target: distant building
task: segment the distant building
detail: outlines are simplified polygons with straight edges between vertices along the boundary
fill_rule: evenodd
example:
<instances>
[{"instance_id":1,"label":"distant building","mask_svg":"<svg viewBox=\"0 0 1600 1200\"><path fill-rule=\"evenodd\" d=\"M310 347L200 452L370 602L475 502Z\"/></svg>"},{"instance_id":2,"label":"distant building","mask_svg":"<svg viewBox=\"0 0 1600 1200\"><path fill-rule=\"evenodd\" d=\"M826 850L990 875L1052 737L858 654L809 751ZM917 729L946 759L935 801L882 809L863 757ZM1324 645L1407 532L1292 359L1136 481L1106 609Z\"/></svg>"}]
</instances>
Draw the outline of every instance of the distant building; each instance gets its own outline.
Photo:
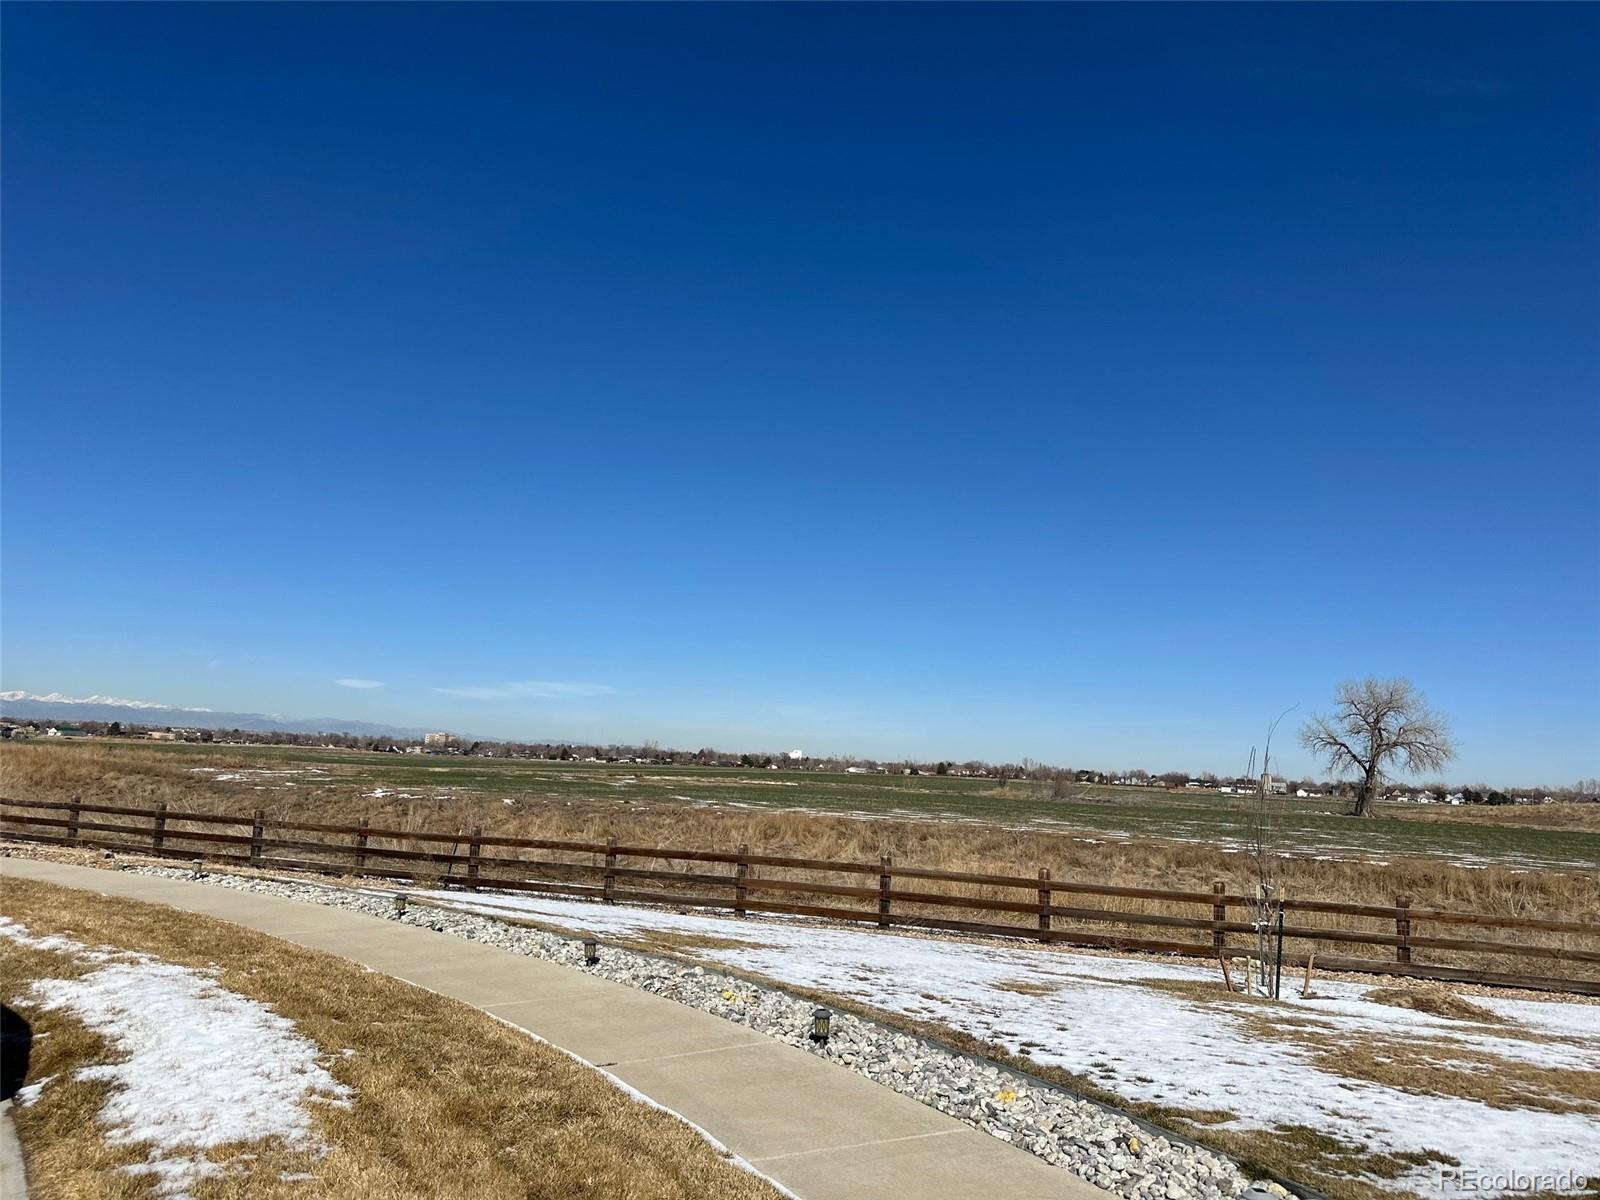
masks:
<instances>
[{"instance_id":1,"label":"distant building","mask_svg":"<svg viewBox=\"0 0 1600 1200\"><path fill-rule=\"evenodd\" d=\"M1286 780L1264 773L1261 778L1261 787L1269 794L1287 794L1288 788Z\"/></svg>"},{"instance_id":2,"label":"distant building","mask_svg":"<svg viewBox=\"0 0 1600 1200\"><path fill-rule=\"evenodd\" d=\"M452 734L445 732L432 732L425 735L423 741L424 747L431 749L443 749L452 746L456 740Z\"/></svg>"},{"instance_id":3,"label":"distant building","mask_svg":"<svg viewBox=\"0 0 1600 1200\"><path fill-rule=\"evenodd\" d=\"M79 738L87 736L86 731L80 727L69 725L61 725L46 728L46 736L70 738Z\"/></svg>"},{"instance_id":4,"label":"distant building","mask_svg":"<svg viewBox=\"0 0 1600 1200\"><path fill-rule=\"evenodd\" d=\"M177 734L171 730L149 730L145 735L148 740L163 741L177 741Z\"/></svg>"}]
</instances>

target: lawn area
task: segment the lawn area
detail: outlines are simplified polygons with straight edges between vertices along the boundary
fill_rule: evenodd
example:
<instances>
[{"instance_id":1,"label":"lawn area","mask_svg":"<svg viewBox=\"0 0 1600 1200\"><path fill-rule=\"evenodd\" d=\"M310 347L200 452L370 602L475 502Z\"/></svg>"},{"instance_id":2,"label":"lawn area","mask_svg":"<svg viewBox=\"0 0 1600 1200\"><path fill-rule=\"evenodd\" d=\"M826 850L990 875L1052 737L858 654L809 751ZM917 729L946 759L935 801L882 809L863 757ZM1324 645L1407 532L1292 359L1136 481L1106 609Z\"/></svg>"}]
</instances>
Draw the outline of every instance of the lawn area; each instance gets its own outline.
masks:
<instances>
[{"instance_id":1,"label":"lawn area","mask_svg":"<svg viewBox=\"0 0 1600 1200\"><path fill-rule=\"evenodd\" d=\"M776 1190L723 1157L682 1121L630 1098L597 1072L473 1009L346 962L205 917L9 878L0 905L0 999L27 1022L32 1037L21 1065L25 1081L15 1119L35 1200L124 1200L160 1194L188 1194L199 1200L335 1196L366 1200L465 1196L620 1197L630 1200L775 1200Z\"/></svg>"}]
</instances>

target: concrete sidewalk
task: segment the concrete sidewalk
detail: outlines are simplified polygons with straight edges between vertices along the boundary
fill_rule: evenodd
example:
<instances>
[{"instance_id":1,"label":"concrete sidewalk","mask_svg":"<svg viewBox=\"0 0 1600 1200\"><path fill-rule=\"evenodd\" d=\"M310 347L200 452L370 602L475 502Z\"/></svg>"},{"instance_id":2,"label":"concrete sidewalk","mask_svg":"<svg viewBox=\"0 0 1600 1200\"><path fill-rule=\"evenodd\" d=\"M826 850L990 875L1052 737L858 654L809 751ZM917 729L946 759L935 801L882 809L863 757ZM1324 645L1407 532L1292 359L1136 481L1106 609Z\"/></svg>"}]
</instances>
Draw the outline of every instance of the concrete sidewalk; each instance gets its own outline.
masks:
<instances>
[{"instance_id":1,"label":"concrete sidewalk","mask_svg":"<svg viewBox=\"0 0 1600 1200\"><path fill-rule=\"evenodd\" d=\"M880 1197L956 1200L999 1194L1010 1200L1106 1200L1109 1194L1033 1156L825 1060L699 1010L565 967L380 918L204 884L19 858L0 859L0 878L26 878L154 903L218 918L341 957L473 1005L589 1061L698 1125L803 1200L863 1200Z\"/></svg>"}]
</instances>

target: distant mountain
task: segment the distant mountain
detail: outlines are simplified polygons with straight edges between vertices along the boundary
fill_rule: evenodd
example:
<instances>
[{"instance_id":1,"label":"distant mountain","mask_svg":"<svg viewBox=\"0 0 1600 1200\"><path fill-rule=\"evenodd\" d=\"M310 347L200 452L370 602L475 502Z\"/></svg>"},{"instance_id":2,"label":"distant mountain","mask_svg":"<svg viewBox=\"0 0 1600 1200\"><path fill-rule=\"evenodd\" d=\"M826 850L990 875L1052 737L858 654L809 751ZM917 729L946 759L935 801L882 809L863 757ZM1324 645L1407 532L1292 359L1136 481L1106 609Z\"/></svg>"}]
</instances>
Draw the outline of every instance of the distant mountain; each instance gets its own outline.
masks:
<instances>
[{"instance_id":1,"label":"distant mountain","mask_svg":"<svg viewBox=\"0 0 1600 1200\"><path fill-rule=\"evenodd\" d=\"M220 712L202 708L179 708L148 702L97 695L75 698L56 693L40 695L19 691L0 691L0 716L11 720L62 723L119 721L130 724L228 730L235 729L263 732L307 733L341 733L362 736L417 738L431 730L391 726L335 717L296 719L274 714Z\"/></svg>"}]
</instances>

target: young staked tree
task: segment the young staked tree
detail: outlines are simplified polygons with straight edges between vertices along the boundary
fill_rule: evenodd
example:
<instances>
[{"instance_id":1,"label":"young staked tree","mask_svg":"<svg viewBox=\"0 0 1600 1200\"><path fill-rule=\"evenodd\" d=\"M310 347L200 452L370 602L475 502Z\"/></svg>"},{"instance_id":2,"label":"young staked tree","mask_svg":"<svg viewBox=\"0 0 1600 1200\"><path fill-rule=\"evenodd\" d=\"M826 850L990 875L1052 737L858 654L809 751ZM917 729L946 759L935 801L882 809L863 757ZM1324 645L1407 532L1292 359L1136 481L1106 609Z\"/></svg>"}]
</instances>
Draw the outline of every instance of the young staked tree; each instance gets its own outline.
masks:
<instances>
[{"instance_id":1,"label":"young staked tree","mask_svg":"<svg viewBox=\"0 0 1600 1200\"><path fill-rule=\"evenodd\" d=\"M1377 790L1392 767L1412 774L1440 770L1456 753L1446 718L1426 707L1424 696L1406 679L1381 680L1369 677L1361 682L1348 681L1338 686L1334 713L1315 716L1301 729L1301 745L1323 759L1332 775L1356 775L1356 801L1352 816L1371 816Z\"/></svg>"},{"instance_id":2,"label":"young staked tree","mask_svg":"<svg viewBox=\"0 0 1600 1200\"><path fill-rule=\"evenodd\" d=\"M1250 909L1257 942L1255 961L1261 991L1265 995L1269 986L1267 964L1272 955L1274 918L1282 901L1278 847L1279 805L1270 788L1273 766L1272 741L1279 724L1296 706L1290 706L1269 724L1257 774L1257 751L1252 747L1245 777L1255 781L1254 792L1241 795L1245 827L1245 840L1249 850L1255 885ZM1250 988L1247 968L1246 989Z\"/></svg>"}]
</instances>

